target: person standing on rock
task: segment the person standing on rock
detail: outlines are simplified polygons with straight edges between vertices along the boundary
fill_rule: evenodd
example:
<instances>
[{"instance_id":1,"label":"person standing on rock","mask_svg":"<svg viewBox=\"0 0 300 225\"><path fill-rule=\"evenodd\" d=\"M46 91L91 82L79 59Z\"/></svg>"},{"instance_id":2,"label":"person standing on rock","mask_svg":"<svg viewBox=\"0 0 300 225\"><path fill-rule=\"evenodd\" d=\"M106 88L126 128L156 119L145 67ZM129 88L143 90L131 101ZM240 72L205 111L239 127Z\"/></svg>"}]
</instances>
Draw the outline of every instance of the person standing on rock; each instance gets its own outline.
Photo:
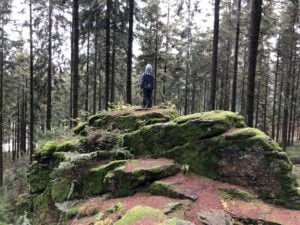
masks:
<instances>
[{"instance_id":1,"label":"person standing on rock","mask_svg":"<svg viewBox=\"0 0 300 225\"><path fill-rule=\"evenodd\" d=\"M143 91L143 98L142 107L145 108L151 108L152 106L152 95L154 87L154 78L152 66L151 64L147 64L145 71L142 76L140 86Z\"/></svg>"}]
</instances>

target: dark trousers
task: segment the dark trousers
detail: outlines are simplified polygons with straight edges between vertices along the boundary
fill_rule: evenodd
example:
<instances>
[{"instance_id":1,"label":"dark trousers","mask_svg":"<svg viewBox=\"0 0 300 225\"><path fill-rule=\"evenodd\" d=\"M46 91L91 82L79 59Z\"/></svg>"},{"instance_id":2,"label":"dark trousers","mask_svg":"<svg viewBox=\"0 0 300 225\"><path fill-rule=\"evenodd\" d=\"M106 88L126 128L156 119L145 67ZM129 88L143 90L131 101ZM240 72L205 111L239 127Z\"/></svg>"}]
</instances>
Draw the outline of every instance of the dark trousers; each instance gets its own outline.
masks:
<instances>
[{"instance_id":1,"label":"dark trousers","mask_svg":"<svg viewBox=\"0 0 300 225\"><path fill-rule=\"evenodd\" d=\"M152 97L153 89L143 89L143 98L142 107L144 108L148 108L150 107L151 109L152 105Z\"/></svg>"}]
</instances>

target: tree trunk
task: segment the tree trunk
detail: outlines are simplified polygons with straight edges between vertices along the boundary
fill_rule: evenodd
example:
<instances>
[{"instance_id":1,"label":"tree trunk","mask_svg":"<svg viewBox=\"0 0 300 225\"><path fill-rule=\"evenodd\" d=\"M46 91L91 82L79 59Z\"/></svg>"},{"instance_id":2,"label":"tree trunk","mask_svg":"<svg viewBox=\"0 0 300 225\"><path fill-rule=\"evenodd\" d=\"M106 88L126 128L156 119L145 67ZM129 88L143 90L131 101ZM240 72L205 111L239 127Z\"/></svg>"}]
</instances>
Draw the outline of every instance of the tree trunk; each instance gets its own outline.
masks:
<instances>
[{"instance_id":1,"label":"tree trunk","mask_svg":"<svg viewBox=\"0 0 300 225\"><path fill-rule=\"evenodd\" d=\"M256 99L257 100L256 103L256 109L255 124L255 128L259 127L258 126L259 114L260 98L261 82L259 79L257 94Z\"/></svg>"},{"instance_id":2,"label":"tree trunk","mask_svg":"<svg viewBox=\"0 0 300 225\"><path fill-rule=\"evenodd\" d=\"M88 112L89 112L89 87L90 71L90 66L89 68L90 62L90 30L88 30L87 43L87 54L86 71L86 79L85 96L85 111Z\"/></svg>"},{"instance_id":3,"label":"tree trunk","mask_svg":"<svg viewBox=\"0 0 300 225\"><path fill-rule=\"evenodd\" d=\"M239 50L239 46L240 28L240 22L241 4L241 0L238 0L237 19L237 24L235 41L235 45L234 62L234 70L233 79L232 94L231 111L235 112L236 111L237 85L238 66Z\"/></svg>"},{"instance_id":4,"label":"tree trunk","mask_svg":"<svg viewBox=\"0 0 300 225\"><path fill-rule=\"evenodd\" d=\"M49 0L49 15L48 21L49 19L48 34L48 67L47 86L47 104L46 123L46 128L47 130L51 130L51 126L52 102L52 0Z\"/></svg>"},{"instance_id":5,"label":"tree trunk","mask_svg":"<svg viewBox=\"0 0 300 225\"><path fill-rule=\"evenodd\" d=\"M134 13L134 0L129 0L129 21L128 40L127 59L127 72L126 91L126 103L128 104L132 104L132 55L133 35L133 31Z\"/></svg>"},{"instance_id":6,"label":"tree trunk","mask_svg":"<svg viewBox=\"0 0 300 225\"><path fill-rule=\"evenodd\" d=\"M279 141L280 128L281 120L281 113L282 109L281 111L282 103L282 96L283 88L284 76L282 72L281 76L280 87L279 94L278 111L277 115L278 115L277 119L276 140L278 143Z\"/></svg>"},{"instance_id":7,"label":"tree trunk","mask_svg":"<svg viewBox=\"0 0 300 225\"><path fill-rule=\"evenodd\" d=\"M106 61L105 66L106 70L105 75L105 109L107 110L109 107L109 100L110 82L110 49L111 45L110 34L111 33L110 30L111 11L112 7L111 0L106 0L107 9L106 12Z\"/></svg>"},{"instance_id":8,"label":"tree trunk","mask_svg":"<svg viewBox=\"0 0 300 225\"><path fill-rule=\"evenodd\" d=\"M251 24L249 33L250 37L249 44L249 56L248 75L247 96L247 120L248 126L253 127L254 102L255 90L255 84L256 70L257 58L258 48L259 42L260 28L262 13L262 4L263 0L252 0L251 20Z\"/></svg>"},{"instance_id":9,"label":"tree trunk","mask_svg":"<svg viewBox=\"0 0 300 225\"><path fill-rule=\"evenodd\" d=\"M277 60L276 64L275 79L274 84L275 82L274 86L275 84L274 90L273 105L272 122L272 132L271 136L273 140L275 137L275 128L276 130L275 123L276 108L277 98L278 81L279 65L279 53L277 49Z\"/></svg>"},{"instance_id":10,"label":"tree trunk","mask_svg":"<svg viewBox=\"0 0 300 225\"><path fill-rule=\"evenodd\" d=\"M1 36L0 56L0 187L4 186L3 185L4 170L3 155L3 86L4 66L4 22L3 9L1 6L0 10L1 28L2 29Z\"/></svg>"},{"instance_id":11,"label":"tree trunk","mask_svg":"<svg viewBox=\"0 0 300 225\"><path fill-rule=\"evenodd\" d=\"M158 28L159 12L159 3L160 2L156 1L156 20L155 37L155 58L154 73L155 79L154 100L154 105L158 104L157 103L157 93L158 87L157 83L158 77Z\"/></svg>"},{"instance_id":12,"label":"tree trunk","mask_svg":"<svg viewBox=\"0 0 300 225\"><path fill-rule=\"evenodd\" d=\"M113 14L113 35L112 40L113 38L112 49L112 61L111 65L112 69L111 74L111 92L110 101L111 103L115 103L115 69L116 65L115 64L116 54L117 30L117 24L116 18L117 20L117 14L116 10L118 6L117 4L117 0L114 1Z\"/></svg>"},{"instance_id":13,"label":"tree trunk","mask_svg":"<svg viewBox=\"0 0 300 225\"><path fill-rule=\"evenodd\" d=\"M96 15L96 23L94 36L95 34L94 41L94 51L95 49L94 56L94 70L93 87L93 114L97 113L96 112L97 104L97 78L98 67L97 69L98 61L98 18Z\"/></svg>"},{"instance_id":14,"label":"tree trunk","mask_svg":"<svg viewBox=\"0 0 300 225\"><path fill-rule=\"evenodd\" d=\"M33 23L32 12L33 14L32 5L32 0L30 0L29 11L30 9L30 126L29 141L30 157L30 161L32 161L32 157L34 150L34 122L35 124L34 117L34 83L33 72L34 74L33 67ZM25 139L25 149L26 147L26 137ZM26 123L25 125L25 134L26 132Z\"/></svg>"},{"instance_id":15,"label":"tree trunk","mask_svg":"<svg viewBox=\"0 0 300 225\"><path fill-rule=\"evenodd\" d=\"M218 63L218 52L219 32L219 16L220 0L215 0L215 7L214 14L215 12L214 19L214 30L213 45L212 64L211 83L210 103L210 110L214 110L216 106L216 99L217 83Z\"/></svg>"},{"instance_id":16,"label":"tree trunk","mask_svg":"<svg viewBox=\"0 0 300 225\"><path fill-rule=\"evenodd\" d=\"M74 24L73 45L73 116L72 116L75 121L78 117L78 102L79 82L79 34L79 0L73 0L73 19Z\"/></svg>"},{"instance_id":17,"label":"tree trunk","mask_svg":"<svg viewBox=\"0 0 300 225\"><path fill-rule=\"evenodd\" d=\"M189 80L191 76L190 67L190 57L191 33L191 1L189 0L188 3L188 29L187 52L187 57L186 70L187 68L185 82L186 83L185 88L185 99L184 114L186 115L188 114L188 110L189 94Z\"/></svg>"}]
</instances>

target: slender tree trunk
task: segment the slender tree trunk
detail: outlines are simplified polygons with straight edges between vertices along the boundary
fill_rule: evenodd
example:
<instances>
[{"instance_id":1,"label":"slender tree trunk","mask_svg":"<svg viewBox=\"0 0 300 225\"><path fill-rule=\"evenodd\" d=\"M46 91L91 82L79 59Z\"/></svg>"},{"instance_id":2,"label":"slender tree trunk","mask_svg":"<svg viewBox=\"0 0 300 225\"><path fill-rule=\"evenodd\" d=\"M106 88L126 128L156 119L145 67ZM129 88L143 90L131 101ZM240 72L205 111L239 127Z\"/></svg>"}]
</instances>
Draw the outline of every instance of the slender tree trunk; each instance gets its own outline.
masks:
<instances>
[{"instance_id":1,"label":"slender tree trunk","mask_svg":"<svg viewBox=\"0 0 300 225\"><path fill-rule=\"evenodd\" d=\"M276 109L277 97L278 81L279 65L279 52L277 49L277 59L276 64L275 79L274 84L275 82L274 86L275 84L274 90L273 105L272 122L272 134L271 136L273 140L275 137L275 129L276 131L275 123Z\"/></svg>"},{"instance_id":2,"label":"slender tree trunk","mask_svg":"<svg viewBox=\"0 0 300 225\"><path fill-rule=\"evenodd\" d=\"M4 186L3 185L4 170L3 155L3 86L4 66L4 22L3 9L1 6L0 10L1 28L2 29L1 36L0 56L0 187Z\"/></svg>"},{"instance_id":3,"label":"slender tree trunk","mask_svg":"<svg viewBox=\"0 0 300 225\"><path fill-rule=\"evenodd\" d=\"M85 96L85 111L88 112L89 112L89 90L90 74L90 30L88 30L87 39L87 54L86 71L86 79Z\"/></svg>"},{"instance_id":4,"label":"slender tree trunk","mask_svg":"<svg viewBox=\"0 0 300 225\"><path fill-rule=\"evenodd\" d=\"M282 72L281 75L281 79L280 83L279 98L278 107L278 111L277 116L278 114L277 123L277 127L276 131L277 129L276 136L276 141L279 142L280 127L281 121L281 113L282 109L281 111L282 103L282 96L283 88L284 76Z\"/></svg>"},{"instance_id":5,"label":"slender tree trunk","mask_svg":"<svg viewBox=\"0 0 300 225\"><path fill-rule=\"evenodd\" d=\"M79 0L73 0L73 13L74 25L73 44L73 118L75 121L78 117L78 102L79 82Z\"/></svg>"},{"instance_id":6,"label":"slender tree trunk","mask_svg":"<svg viewBox=\"0 0 300 225\"><path fill-rule=\"evenodd\" d=\"M115 103L115 70L116 65L115 64L116 54L117 36L117 20L116 22L117 16L117 12L116 10L118 6L117 3L117 1L116 0L114 1L113 14L113 35L112 40L113 38L112 49L112 62L111 64L112 68L111 75L111 88L110 93L111 91L110 101L111 103Z\"/></svg>"},{"instance_id":7,"label":"slender tree trunk","mask_svg":"<svg viewBox=\"0 0 300 225\"><path fill-rule=\"evenodd\" d=\"M168 61L169 45L169 40L170 42L169 33L170 16L170 3L168 0L167 20L167 24L166 39L166 52L165 65L164 69L163 84L163 102L166 102L167 98L166 91L166 87L167 71Z\"/></svg>"},{"instance_id":8,"label":"slender tree trunk","mask_svg":"<svg viewBox=\"0 0 300 225\"><path fill-rule=\"evenodd\" d=\"M216 106L216 99L217 83L218 63L218 53L219 33L219 16L220 0L215 0L215 7L214 14L215 12L214 19L214 32L213 45L212 64L211 83L210 103L210 110L214 110Z\"/></svg>"},{"instance_id":9,"label":"slender tree trunk","mask_svg":"<svg viewBox=\"0 0 300 225\"><path fill-rule=\"evenodd\" d=\"M232 94L231 111L235 112L236 110L237 88L237 84L238 66L239 50L239 46L240 28L240 22L241 4L241 0L238 0L237 19L237 24L235 41L235 45L234 62L234 70L233 79Z\"/></svg>"},{"instance_id":10,"label":"slender tree trunk","mask_svg":"<svg viewBox=\"0 0 300 225\"><path fill-rule=\"evenodd\" d=\"M111 21L110 23L111 17L111 13L112 5L111 0L106 0L106 4L107 8L106 13L106 60L105 67L106 67L105 74L105 109L107 110L109 107L109 100L110 82L110 50L111 46L110 33L110 27Z\"/></svg>"},{"instance_id":11,"label":"slender tree trunk","mask_svg":"<svg viewBox=\"0 0 300 225\"><path fill-rule=\"evenodd\" d=\"M155 37L155 58L154 73L155 79L154 100L154 105L158 104L157 103L157 97L158 87L157 83L158 77L158 34L159 30L158 26L159 14L159 3L160 2L156 1L156 20Z\"/></svg>"},{"instance_id":12,"label":"slender tree trunk","mask_svg":"<svg viewBox=\"0 0 300 225\"><path fill-rule=\"evenodd\" d=\"M190 70L190 57L191 33L191 4L190 0L188 2L188 29L187 52L187 61L186 66L187 72L186 70L185 87L185 99L184 114L186 115L188 114L188 110L189 94L189 81L191 73Z\"/></svg>"},{"instance_id":13,"label":"slender tree trunk","mask_svg":"<svg viewBox=\"0 0 300 225\"><path fill-rule=\"evenodd\" d=\"M94 56L94 70L93 87L93 114L97 113L96 112L97 104L97 83L98 61L98 27L98 18L96 15L96 24L95 28L94 48L95 49Z\"/></svg>"},{"instance_id":14,"label":"slender tree trunk","mask_svg":"<svg viewBox=\"0 0 300 225\"><path fill-rule=\"evenodd\" d=\"M267 74L266 75L265 91L264 108L263 123L263 130L266 134L268 130L267 129L267 112L268 106L267 108L268 104L268 90L269 78Z\"/></svg>"},{"instance_id":15,"label":"slender tree trunk","mask_svg":"<svg viewBox=\"0 0 300 225\"><path fill-rule=\"evenodd\" d=\"M129 21L128 40L127 59L127 71L126 90L126 103L128 104L132 104L132 56L133 56L132 52L133 40L133 31L134 13L134 0L129 0Z\"/></svg>"},{"instance_id":16,"label":"slender tree trunk","mask_svg":"<svg viewBox=\"0 0 300 225\"><path fill-rule=\"evenodd\" d=\"M74 45L73 41L74 31L74 18L72 18L71 35L70 34L71 38L70 42L71 44L71 63L70 67L71 71L70 78L70 98L69 113L70 127L74 126L73 125L73 119L72 121L73 115L73 79L74 69L73 65L74 57Z\"/></svg>"},{"instance_id":17,"label":"slender tree trunk","mask_svg":"<svg viewBox=\"0 0 300 225\"><path fill-rule=\"evenodd\" d=\"M30 9L30 126L29 141L30 157L30 161L32 161L32 157L34 150L34 122L35 124L34 117L34 79L33 75L34 71L33 64L33 25L32 8L32 0L30 0L29 11ZM25 149L26 147L26 138L25 140ZM26 132L26 124L25 126L25 134Z\"/></svg>"},{"instance_id":18,"label":"slender tree trunk","mask_svg":"<svg viewBox=\"0 0 300 225\"><path fill-rule=\"evenodd\" d=\"M256 109L255 124L255 128L259 127L258 126L259 114L260 98L261 82L259 79L257 94L256 97L257 102L256 100Z\"/></svg>"},{"instance_id":19,"label":"slender tree trunk","mask_svg":"<svg viewBox=\"0 0 300 225\"><path fill-rule=\"evenodd\" d=\"M249 56L248 75L247 96L247 120L248 126L253 127L254 102L255 90L255 83L256 71L257 57L259 41L260 28L262 13L262 4L263 0L252 0L251 22L250 30L249 32L250 36L249 45Z\"/></svg>"},{"instance_id":20,"label":"slender tree trunk","mask_svg":"<svg viewBox=\"0 0 300 225\"><path fill-rule=\"evenodd\" d=\"M49 0L49 15L48 21L49 19L48 34L48 67L47 86L47 104L46 123L46 128L47 130L51 130L51 126L52 102L52 0Z\"/></svg>"}]
</instances>

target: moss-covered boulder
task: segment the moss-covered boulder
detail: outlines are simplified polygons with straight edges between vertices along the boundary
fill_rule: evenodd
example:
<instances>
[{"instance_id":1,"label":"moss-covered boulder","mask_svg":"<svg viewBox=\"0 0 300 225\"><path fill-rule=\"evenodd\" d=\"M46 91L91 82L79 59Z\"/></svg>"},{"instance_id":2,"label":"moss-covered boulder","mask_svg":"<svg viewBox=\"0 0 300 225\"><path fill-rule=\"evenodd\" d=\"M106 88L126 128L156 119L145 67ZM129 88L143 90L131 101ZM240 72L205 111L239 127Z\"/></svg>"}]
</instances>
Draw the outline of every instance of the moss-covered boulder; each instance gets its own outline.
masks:
<instances>
[{"instance_id":1,"label":"moss-covered boulder","mask_svg":"<svg viewBox=\"0 0 300 225\"><path fill-rule=\"evenodd\" d=\"M143 185L145 185L150 182L177 174L180 170L179 166L175 164L173 160L161 159L147 159L145 160L135 160L128 163L111 171L105 176L104 181L105 185L111 193L115 196L127 196L134 193L136 187Z\"/></svg>"},{"instance_id":2,"label":"moss-covered boulder","mask_svg":"<svg viewBox=\"0 0 300 225\"><path fill-rule=\"evenodd\" d=\"M136 107L130 107L125 109L117 111L111 111L97 114L90 117L87 124L91 127L95 127L99 129L106 129L110 130L117 129L123 131L133 131L138 129L145 125L153 124L158 123L164 123L169 121L178 116L174 110L162 108L155 108L147 110L142 110ZM79 133L84 130L84 124L80 124L73 132Z\"/></svg>"},{"instance_id":3,"label":"moss-covered boulder","mask_svg":"<svg viewBox=\"0 0 300 225\"><path fill-rule=\"evenodd\" d=\"M34 217L33 224L46 224L57 223L58 219L70 218L78 215L75 208L68 213L58 210L60 206L71 200L77 201L101 195L111 198L130 196L136 192L145 191L162 199L174 198L178 201L197 202L199 195L187 192L184 185L172 182L173 178L179 176L189 176L179 173L181 167L184 173L189 171L202 176L239 185L251 189L264 199L294 209L300 209L300 200L299 185L292 171L292 163L277 143L270 139L266 134L259 130L246 127L243 117L236 113L221 111L216 111L183 116L179 116L172 110L157 108L149 110L143 110L133 107L118 111L102 112L89 118L88 121L80 123L74 130L74 135L69 134L44 143L39 143L34 156L34 160L28 172L28 182L31 190L19 200L20 215L25 211L29 211L29 216ZM247 201L252 198L242 191L223 188L219 193L224 201L240 199ZM164 216L158 224L189 224L189 222L174 218L169 219ZM116 223L127 222L126 216ZM194 191L195 185L190 188ZM172 180L166 179L160 180L167 177Z\"/></svg>"}]
</instances>

